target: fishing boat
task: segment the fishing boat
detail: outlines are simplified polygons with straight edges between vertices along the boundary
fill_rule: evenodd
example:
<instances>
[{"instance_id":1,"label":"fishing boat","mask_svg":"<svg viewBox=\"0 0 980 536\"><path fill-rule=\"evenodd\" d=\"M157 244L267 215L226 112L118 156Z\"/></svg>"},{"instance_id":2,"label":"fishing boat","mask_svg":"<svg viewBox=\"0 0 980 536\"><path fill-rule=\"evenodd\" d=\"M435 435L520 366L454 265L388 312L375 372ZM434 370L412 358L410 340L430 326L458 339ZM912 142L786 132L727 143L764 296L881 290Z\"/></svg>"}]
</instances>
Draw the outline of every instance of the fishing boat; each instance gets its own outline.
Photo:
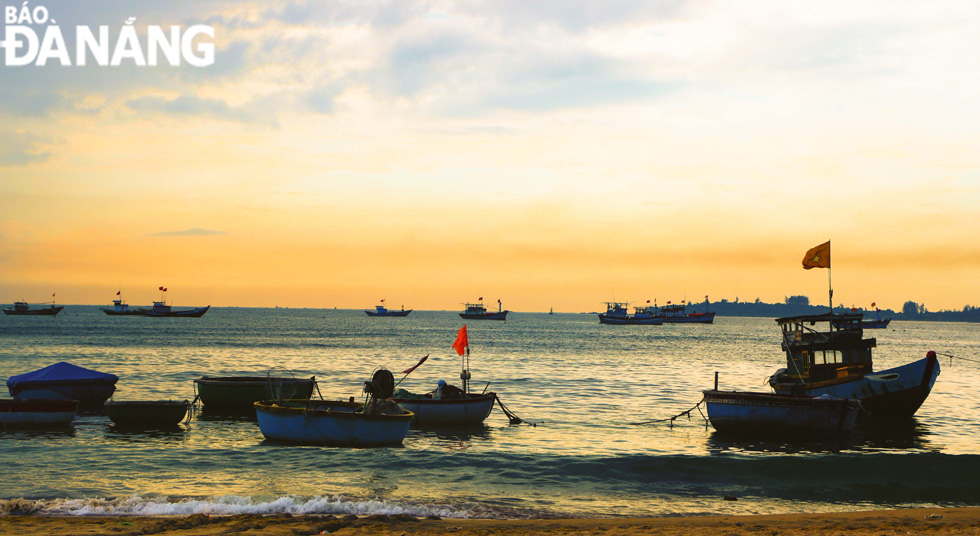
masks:
<instances>
[{"instance_id":1,"label":"fishing boat","mask_svg":"<svg viewBox=\"0 0 980 536\"><path fill-rule=\"evenodd\" d=\"M393 396L393 400L400 406L415 415L414 424L418 426L474 426L482 424L492 411L497 395L493 392L477 394L462 393L452 398L434 398L436 392L416 395L400 389Z\"/></svg>"},{"instance_id":2,"label":"fishing boat","mask_svg":"<svg viewBox=\"0 0 980 536\"><path fill-rule=\"evenodd\" d=\"M892 318L881 319L880 310L876 306L876 316L875 320L869 320L862 317L856 322L859 328L866 329L886 329ZM852 309L852 311L857 312L857 309ZM875 306L874 302L871 306Z\"/></svg>"},{"instance_id":3,"label":"fishing boat","mask_svg":"<svg viewBox=\"0 0 980 536\"><path fill-rule=\"evenodd\" d=\"M634 314L630 315L627 310L628 302L604 302L607 307L607 312L598 315L600 323L618 325L663 325L664 319L656 314L653 307L646 306L634 308Z\"/></svg>"},{"instance_id":4,"label":"fishing boat","mask_svg":"<svg viewBox=\"0 0 980 536\"><path fill-rule=\"evenodd\" d=\"M194 380L197 395L206 409L225 411L251 411L255 402L264 400L295 399L310 399L316 384L315 376L309 378L279 377L267 376L236 376L214 377L205 376Z\"/></svg>"},{"instance_id":5,"label":"fishing boat","mask_svg":"<svg viewBox=\"0 0 980 536\"><path fill-rule=\"evenodd\" d=\"M492 411L497 396L495 392L470 393L469 388L471 376L469 369L469 347L467 330L465 324L458 332L456 340L452 346L462 358L462 370L460 374L462 385L461 389L440 380L436 389L432 392L421 394L414 394L402 389L395 391L392 398L398 405L414 414L414 425L422 427L431 426L477 426L482 424ZM406 376L429 358L425 356L418 364L403 372ZM502 407L515 424L522 422L519 418L512 416Z\"/></svg>"},{"instance_id":6,"label":"fishing boat","mask_svg":"<svg viewBox=\"0 0 980 536\"><path fill-rule=\"evenodd\" d=\"M406 310L402 306L401 310L390 310L385 307L384 300L380 300L382 301L381 305L377 305L374 311L368 310L363 311L369 316L376 317L401 317L408 316L412 311L412 309Z\"/></svg>"},{"instance_id":7,"label":"fishing boat","mask_svg":"<svg viewBox=\"0 0 980 536\"><path fill-rule=\"evenodd\" d=\"M150 317L191 317L198 318L202 316L209 310L210 306L202 307L196 307L191 309L177 310L173 310L171 305L166 304L164 301L154 301L152 309L142 308L138 309L138 314Z\"/></svg>"},{"instance_id":8,"label":"fishing boat","mask_svg":"<svg viewBox=\"0 0 980 536\"><path fill-rule=\"evenodd\" d=\"M64 306L56 306L53 302L47 307L31 308L27 302L19 301L18 302L14 302L13 307L4 307L3 312L7 315L45 316L54 316L61 312Z\"/></svg>"},{"instance_id":9,"label":"fishing boat","mask_svg":"<svg viewBox=\"0 0 980 536\"><path fill-rule=\"evenodd\" d=\"M119 291L117 294L118 298L113 300L113 307L102 307L101 309L106 315L119 316L141 316L145 314L142 309L130 309L128 304L121 297Z\"/></svg>"},{"instance_id":10,"label":"fishing boat","mask_svg":"<svg viewBox=\"0 0 980 536\"><path fill-rule=\"evenodd\" d=\"M68 426L75 418L79 404L77 400L55 400L1 399L0 404L0 429L5 428L58 427Z\"/></svg>"},{"instance_id":11,"label":"fishing boat","mask_svg":"<svg viewBox=\"0 0 980 536\"><path fill-rule=\"evenodd\" d=\"M104 404L106 414L114 424L121 427L136 428L162 428L173 427L179 424L185 417L190 404L188 400L179 401L169 400L141 401L120 401L110 400Z\"/></svg>"},{"instance_id":12,"label":"fishing boat","mask_svg":"<svg viewBox=\"0 0 980 536\"><path fill-rule=\"evenodd\" d=\"M101 408L106 400L114 393L118 376L89 369L64 362L59 362L38 370L10 377L6 383L10 394L17 399L76 400L82 409L94 409Z\"/></svg>"},{"instance_id":13,"label":"fishing boat","mask_svg":"<svg viewBox=\"0 0 980 536\"><path fill-rule=\"evenodd\" d=\"M371 380L364 383L364 391L367 395L367 401L363 403L354 402L353 397L348 401L300 400L259 401L253 404L260 430L267 439L305 444L367 447L401 444L406 436L414 414L387 400L392 394L394 383L391 373L385 369L378 369Z\"/></svg>"},{"instance_id":14,"label":"fishing boat","mask_svg":"<svg viewBox=\"0 0 980 536\"><path fill-rule=\"evenodd\" d=\"M482 302L483 298L481 296L477 303L466 303L464 312L458 314L465 319L488 320L505 320L509 311L502 309L502 302L498 298L498 312L489 312Z\"/></svg>"},{"instance_id":15,"label":"fishing boat","mask_svg":"<svg viewBox=\"0 0 980 536\"><path fill-rule=\"evenodd\" d=\"M848 433L855 428L861 405L855 400L839 399L824 395L820 397L767 393L730 391L720 391L716 389L703 391L704 399L709 422L718 432L734 434L750 434L757 436L790 434L805 436L821 436Z\"/></svg>"},{"instance_id":16,"label":"fishing boat","mask_svg":"<svg viewBox=\"0 0 980 536\"><path fill-rule=\"evenodd\" d=\"M876 339L862 337L861 313L827 314L807 315L775 319L782 331L782 347L786 355L786 367L778 370L769 378L769 384L778 393L814 396L829 395L838 398L858 400L873 417L882 419L911 418L929 395L940 372L940 366L935 352L929 351L924 358L896 367L876 372L873 367L872 348L876 347ZM827 331L820 331L810 326L827 325Z\"/></svg>"},{"instance_id":17,"label":"fishing boat","mask_svg":"<svg viewBox=\"0 0 980 536\"><path fill-rule=\"evenodd\" d=\"M708 299L706 295L705 302L705 312L699 313L695 311L687 313L685 303L677 304L671 304L671 302L664 306L659 308L657 315L662 318L665 323L713 323L715 312L708 311Z\"/></svg>"}]
</instances>

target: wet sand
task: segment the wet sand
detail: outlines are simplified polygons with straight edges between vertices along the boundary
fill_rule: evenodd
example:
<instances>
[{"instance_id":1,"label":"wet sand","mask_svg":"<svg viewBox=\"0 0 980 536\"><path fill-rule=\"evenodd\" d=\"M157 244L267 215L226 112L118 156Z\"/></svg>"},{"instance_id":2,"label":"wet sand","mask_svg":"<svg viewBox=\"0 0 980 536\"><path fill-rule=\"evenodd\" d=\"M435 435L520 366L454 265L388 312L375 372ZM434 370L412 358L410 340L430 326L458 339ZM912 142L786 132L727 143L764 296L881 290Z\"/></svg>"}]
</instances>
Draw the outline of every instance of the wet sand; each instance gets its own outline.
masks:
<instances>
[{"instance_id":1,"label":"wet sand","mask_svg":"<svg viewBox=\"0 0 980 536\"><path fill-rule=\"evenodd\" d=\"M692 535L723 536L815 536L865 535L884 536L918 534L937 536L954 535L980 535L980 508L936 508L870 511L843 513L678 517L505 520L470 520L418 518L410 516L293 516L286 514L267 516L254 515L212 516L203 515L147 517L68 517L17 515L0 516L0 536L45 535L73 536L82 535L164 535L171 536L212 535L289 536L327 534L342 536L361 535L400 536L423 535L485 536L496 535L518 536L541 535L571 536L596 534L608 536L645 535L671 536Z\"/></svg>"}]
</instances>

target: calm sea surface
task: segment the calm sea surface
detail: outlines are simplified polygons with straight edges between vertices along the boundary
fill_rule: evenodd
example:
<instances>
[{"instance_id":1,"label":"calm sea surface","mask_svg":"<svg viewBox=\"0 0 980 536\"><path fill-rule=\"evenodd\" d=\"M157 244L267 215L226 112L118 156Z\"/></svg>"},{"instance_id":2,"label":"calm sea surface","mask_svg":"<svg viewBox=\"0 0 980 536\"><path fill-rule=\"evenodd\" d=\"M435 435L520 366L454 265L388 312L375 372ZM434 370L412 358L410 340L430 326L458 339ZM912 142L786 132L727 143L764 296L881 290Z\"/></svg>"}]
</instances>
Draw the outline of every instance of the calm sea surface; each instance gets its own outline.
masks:
<instances>
[{"instance_id":1,"label":"calm sea surface","mask_svg":"<svg viewBox=\"0 0 980 536\"><path fill-rule=\"evenodd\" d=\"M497 408L482 428L469 431L412 429L401 448L356 449L285 445L264 440L255 420L198 414L176 430L135 432L117 429L104 415L82 415L67 432L0 431L0 512L31 506L49 514L406 513L450 517L628 516L827 511L938 505L980 505L980 363L941 358L942 370L933 392L910 424L888 428L864 426L848 440L823 443L732 440L715 434L697 410L673 423L657 422L695 407L719 371L721 389L768 391L763 381L784 363L778 328L772 319L717 317L714 325L605 326L594 315L513 313L506 322L468 321L474 390L494 389L511 411L537 426L513 426ZM273 367L283 367L298 377L316 376L323 398L361 397L361 385L381 366L399 374L428 353L432 356L399 386L415 392L430 391L440 378L458 384L460 361L450 347L463 322L455 312L416 311L406 318L368 318L363 312L339 310L214 308L201 319L109 317L94 307L68 306L59 317L0 317L0 376L6 378L62 361L119 375L115 400L194 399L194 379L204 375L264 375ZM927 351L980 360L980 331L975 324L893 322L889 329L867 332L878 339L875 364L879 370L924 357Z\"/></svg>"}]
</instances>

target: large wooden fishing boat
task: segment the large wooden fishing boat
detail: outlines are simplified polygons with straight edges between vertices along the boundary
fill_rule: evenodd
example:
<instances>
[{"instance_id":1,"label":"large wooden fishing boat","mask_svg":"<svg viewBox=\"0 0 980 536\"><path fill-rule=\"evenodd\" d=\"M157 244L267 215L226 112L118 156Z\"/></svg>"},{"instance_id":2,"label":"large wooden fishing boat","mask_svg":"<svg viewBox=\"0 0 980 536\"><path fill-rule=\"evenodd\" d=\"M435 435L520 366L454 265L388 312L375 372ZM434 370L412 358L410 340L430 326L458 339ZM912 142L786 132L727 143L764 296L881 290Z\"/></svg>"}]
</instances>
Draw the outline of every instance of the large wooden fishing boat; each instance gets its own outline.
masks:
<instances>
[{"instance_id":1,"label":"large wooden fishing boat","mask_svg":"<svg viewBox=\"0 0 980 536\"><path fill-rule=\"evenodd\" d=\"M782 347L786 354L786 367L778 370L769 378L769 384L777 393L816 396L825 394L838 398L859 400L864 408L875 418L909 418L915 413L928 396L940 372L940 366L934 351L927 352L926 357L901 366L879 371L873 369L872 348L876 347L876 338L864 338L860 322L862 313L844 314L807 315L775 319L782 331ZM827 324L827 331L819 331L810 326Z\"/></svg>"},{"instance_id":2,"label":"large wooden fishing boat","mask_svg":"<svg viewBox=\"0 0 980 536\"><path fill-rule=\"evenodd\" d=\"M385 307L384 301L383 299L381 304L376 306L374 311L369 310L365 310L365 312L368 316L377 317L401 317L408 316L412 311L412 309L406 310L402 306L401 310L390 310Z\"/></svg>"}]
</instances>

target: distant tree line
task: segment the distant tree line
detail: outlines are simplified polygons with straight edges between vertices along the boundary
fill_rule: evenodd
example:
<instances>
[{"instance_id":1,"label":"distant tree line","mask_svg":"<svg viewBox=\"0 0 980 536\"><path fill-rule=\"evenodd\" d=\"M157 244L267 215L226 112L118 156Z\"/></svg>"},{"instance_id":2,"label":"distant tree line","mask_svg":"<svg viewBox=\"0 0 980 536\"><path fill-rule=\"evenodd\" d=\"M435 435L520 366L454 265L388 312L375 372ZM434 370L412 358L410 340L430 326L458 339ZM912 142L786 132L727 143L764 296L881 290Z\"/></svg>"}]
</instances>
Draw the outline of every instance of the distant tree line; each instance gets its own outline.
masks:
<instances>
[{"instance_id":1,"label":"distant tree line","mask_svg":"<svg viewBox=\"0 0 980 536\"><path fill-rule=\"evenodd\" d=\"M766 303L757 298L753 301L741 301L738 297L733 301L723 299L709 304L709 310L717 312L721 316L773 317L773 318L827 313L827 305L811 305L808 296L797 295L784 297L783 303ZM881 318L891 318L898 320L980 322L980 307L966 306L961 310L944 310L930 313L925 305L912 301L906 301L899 313L890 309L880 309ZM834 313L852 312L852 308L839 304L834 307ZM861 312L873 318L875 314L875 309L856 308L856 312ZM704 302L690 304L689 310L703 311Z\"/></svg>"}]
</instances>

